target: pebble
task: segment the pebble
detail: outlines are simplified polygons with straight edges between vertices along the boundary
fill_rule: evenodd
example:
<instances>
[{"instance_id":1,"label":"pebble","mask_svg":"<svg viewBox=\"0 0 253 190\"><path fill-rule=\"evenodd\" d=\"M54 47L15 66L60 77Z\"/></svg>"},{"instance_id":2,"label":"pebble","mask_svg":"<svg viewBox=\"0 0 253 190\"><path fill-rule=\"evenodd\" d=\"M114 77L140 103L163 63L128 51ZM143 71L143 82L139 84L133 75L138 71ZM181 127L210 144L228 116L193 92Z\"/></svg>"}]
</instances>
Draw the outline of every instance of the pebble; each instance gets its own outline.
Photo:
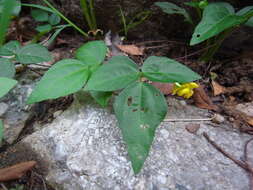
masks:
<instances>
[{"instance_id":1,"label":"pebble","mask_svg":"<svg viewBox=\"0 0 253 190\"><path fill-rule=\"evenodd\" d=\"M215 114L212 120L212 122L219 124L224 122L225 120L225 119L222 115L218 114Z\"/></svg>"},{"instance_id":2,"label":"pebble","mask_svg":"<svg viewBox=\"0 0 253 190\"><path fill-rule=\"evenodd\" d=\"M9 107L8 104L2 102L1 104L0 102L0 117L5 114Z\"/></svg>"}]
</instances>

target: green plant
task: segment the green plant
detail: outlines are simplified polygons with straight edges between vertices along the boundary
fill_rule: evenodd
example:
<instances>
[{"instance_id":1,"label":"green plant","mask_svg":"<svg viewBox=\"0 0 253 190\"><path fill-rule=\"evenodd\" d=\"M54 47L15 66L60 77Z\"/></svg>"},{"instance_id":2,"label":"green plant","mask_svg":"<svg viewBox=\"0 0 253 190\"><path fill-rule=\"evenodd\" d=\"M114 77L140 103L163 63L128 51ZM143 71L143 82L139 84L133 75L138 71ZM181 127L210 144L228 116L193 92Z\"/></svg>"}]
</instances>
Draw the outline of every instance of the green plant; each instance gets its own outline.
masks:
<instances>
[{"instance_id":1,"label":"green plant","mask_svg":"<svg viewBox=\"0 0 253 190\"><path fill-rule=\"evenodd\" d=\"M22 47L18 41L11 41L3 45L0 49L0 87L1 85L0 92L0 98L6 94L12 87L16 85L17 81L12 79L15 75L15 63L18 62L22 64L32 64L39 63L45 61L49 61L52 59L50 54L46 48L39 44L30 44ZM4 56L6 57L1 57Z\"/></svg>"},{"instance_id":2,"label":"green plant","mask_svg":"<svg viewBox=\"0 0 253 190\"><path fill-rule=\"evenodd\" d=\"M142 23L151 15L151 11L143 11L137 14L132 18L130 19L126 18L126 17L121 7L119 7L120 11L121 20L123 27L124 28L120 31L124 31L124 34L126 38L129 30L134 28Z\"/></svg>"},{"instance_id":3,"label":"green plant","mask_svg":"<svg viewBox=\"0 0 253 190\"><path fill-rule=\"evenodd\" d=\"M94 6L94 0L80 0L80 3L84 17L89 27L90 31L96 31L97 29L97 25L95 13Z\"/></svg>"},{"instance_id":4,"label":"green plant","mask_svg":"<svg viewBox=\"0 0 253 190\"><path fill-rule=\"evenodd\" d=\"M201 20L196 26L190 42L191 46L195 45L207 40L207 46L210 47L204 54L201 58L201 60L208 61L212 58L215 53L219 48L221 44L228 35L236 28L244 24L249 26L253 26L253 6L249 6L244 8L236 13L233 7L229 3L221 2L208 3L206 0L203 1L186 3L189 5L194 7L198 7L198 10L201 10ZM189 20L189 13L186 14L186 10L180 7L175 7L175 5L171 3L163 2L159 2L155 4L163 9L163 11L169 14L180 14L184 15L187 20Z\"/></svg>"},{"instance_id":5,"label":"green plant","mask_svg":"<svg viewBox=\"0 0 253 190\"><path fill-rule=\"evenodd\" d=\"M40 24L36 27L36 31L38 31L38 34L34 37L32 41L35 42L37 42L41 37L50 32L54 30L56 31L54 33L48 41L48 45L53 41L62 30L66 28L71 26L70 24L64 25L59 25L59 24L61 21L61 17L57 14L51 9L47 7L42 6L38 5L40 6L34 6L37 8L31 10L31 15L34 19L34 20L38 22Z\"/></svg>"},{"instance_id":6,"label":"green plant","mask_svg":"<svg viewBox=\"0 0 253 190\"><path fill-rule=\"evenodd\" d=\"M86 37L88 37L88 34L85 32L71 21L67 18L59 11L50 3L46 0L42 0L48 7L43 6L34 4L28 4L22 3L22 6L26 6L34 8L37 8L42 10L53 14L56 15L61 18L66 22L69 24L67 25L62 25L58 26L58 29L60 30L56 30L53 36L54 36L59 33L60 33L60 31L69 26L73 27L75 29L81 34ZM55 15L54 17L56 17Z\"/></svg>"},{"instance_id":7,"label":"green plant","mask_svg":"<svg viewBox=\"0 0 253 190\"><path fill-rule=\"evenodd\" d=\"M152 56L146 59L142 67L139 68L136 63L126 56L113 56L106 64L102 64L105 58L107 49L103 41L94 41L83 45L76 51L76 59L65 59L58 62L51 67L38 83L27 102L30 104L48 99L52 99L67 95L82 90L89 91L96 101L102 106L106 106L114 91L121 90L114 103L114 109L124 140L127 144L129 156L132 163L133 169L136 174L140 171L149 152L155 133L156 128L164 118L167 112L167 103L162 93L153 86L142 81L143 77L147 78L152 81L175 83L174 82L184 83L200 79L200 76L182 64L166 57L162 57Z\"/></svg>"},{"instance_id":8,"label":"green plant","mask_svg":"<svg viewBox=\"0 0 253 190\"><path fill-rule=\"evenodd\" d=\"M15 63L17 62L25 65L39 63L45 61L49 61L52 59L50 54L47 49L43 46L39 44L30 44L22 47L18 41L11 41L3 45L0 49L0 99L10 91L10 90L19 82L11 78L14 78L16 70L15 69ZM0 121L0 145L3 135L3 124L1 120Z\"/></svg>"},{"instance_id":9,"label":"green plant","mask_svg":"<svg viewBox=\"0 0 253 190\"><path fill-rule=\"evenodd\" d=\"M10 189L11 190L24 190L24 185L20 185L16 184L15 187Z\"/></svg>"},{"instance_id":10,"label":"green plant","mask_svg":"<svg viewBox=\"0 0 253 190\"><path fill-rule=\"evenodd\" d=\"M1 28L0 33L0 47L4 44L5 40L5 35L6 37L7 30L9 26L11 18L14 15L18 15L21 9L21 4L19 0L0 0L0 24Z\"/></svg>"}]
</instances>

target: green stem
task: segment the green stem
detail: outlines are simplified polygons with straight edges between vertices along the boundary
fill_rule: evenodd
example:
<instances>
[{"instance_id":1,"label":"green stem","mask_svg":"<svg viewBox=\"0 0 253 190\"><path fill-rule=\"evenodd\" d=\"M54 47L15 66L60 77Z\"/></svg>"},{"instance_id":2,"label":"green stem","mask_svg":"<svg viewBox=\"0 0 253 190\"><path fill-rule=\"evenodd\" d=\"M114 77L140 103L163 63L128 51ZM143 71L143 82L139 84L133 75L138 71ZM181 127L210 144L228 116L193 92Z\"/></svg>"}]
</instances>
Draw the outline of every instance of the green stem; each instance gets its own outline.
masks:
<instances>
[{"instance_id":1,"label":"green stem","mask_svg":"<svg viewBox=\"0 0 253 190\"><path fill-rule=\"evenodd\" d=\"M213 57L216 52L217 52L221 45L224 40L233 32L234 28L230 28L226 30L223 33L218 36L217 40L215 40L212 42L213 46L209 49L201 56L200 60L206 62L210 61Z\"/></svg>"},{"instance_id":2,"label":"green stem","mask_svg":"<svg viewBox=\"0 0 253 190\"><path fill-rule=\"evenodd\" d=\"M11 18L12 11L15 6L15 1L11 0L5 0L3 4L3 8L2 13L0 16L0 28L1 26L0 33L0 47L4 44L5 40L5 39L10 22Z\"/></svg>"},{"instance_id":3,"label":"green stem","mask_svg":"<svg viewBox=\"0 0 253 190\"><path fill-rule=\"evenodd\" d=\"M37 34L33 37L33 38L31 42L32 43L37 43L41 38L43 36L47 33L49 32L41 32Z\"/></svg>"},{"instance_id":4,"label":"green stem","mask_svg":"<svg viewBox=\"0 0 253 190\"><path fill-rule=\"evenodd\" d=\"M89 8L87 4L87 0L80 0L81 7L83 12L83 14L90 29L92 29L92 27L93 29L92 22L89 12Z\"/></svg>"},{"instance_id":5,"label":"green stem","mask_svg":"<svg viewBox=\"0 0 253 190\"><path fill-rule=\"evenodd\" d=\"M88 37L88 34L82 30L82 29L77 26L71 21L67 18L52 5L46 0L43 0L44 3L49 7L59 16L74 28L80 33L86 37Z\"/></svg>"},{"instance_id":6,"label":"green stem","mask_svg":"<svg viewBox=\"0 0 253 190\"><path fill-rule=\"evenodd\" d=\"M96 30L97 29L97 25L95 12L94 5L94 0L90 0L90 7L89 5L90 9L90 14L93 28L91 29Z\"/></svg>"},{"instance_id":7,"label":"green stem","mask_svg":"<svg viewBox=\"0 0 253 190\"><path fill-rule=\"evenodd\" d=\"M198 17L199 20L201 20L202 16L202 11L199 7L195 7ZM193 2L199 3L199 0L193 0ZM198 24L198 21L197 22Z\"/></svg>"},{"instance_id":8,"label":"green stem","mask_svg":"<svg viewBox=\"0 0 253 190\"><path fill-rule=\"evenodd\" d=\"M124 14L122 10L121 6L119 7L120 9L121 17L124 29L125 38L126 36L127 38L127 33L128 33L126 21Z\"/></svg>"}]
</instances>

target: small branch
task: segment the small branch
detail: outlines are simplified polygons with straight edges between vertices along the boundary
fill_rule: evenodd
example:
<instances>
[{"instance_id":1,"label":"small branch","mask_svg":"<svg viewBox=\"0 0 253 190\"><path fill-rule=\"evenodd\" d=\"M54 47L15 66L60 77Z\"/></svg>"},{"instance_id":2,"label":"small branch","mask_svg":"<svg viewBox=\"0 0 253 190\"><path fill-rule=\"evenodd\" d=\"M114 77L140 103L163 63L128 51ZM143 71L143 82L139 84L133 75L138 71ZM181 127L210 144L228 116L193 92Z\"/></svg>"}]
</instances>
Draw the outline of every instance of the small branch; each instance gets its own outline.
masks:
<instances>
[{"instance_id":1,"label":"small branch","mask_svg":"<svg viewBox=\"0 0 253 190\"><path fill-rule=\"evenodd\" d=\"M151 41L147 41L136 43L134 44L137 45L143 45L151 43L163 43L161 42L167 43L165 42L170 43L181 44L185 45L185 43L183 42L174 41L170 40L149 40Z\"/></svg>"},{"instance_id":2,"label":"small branch","mask_svg":"<svg viewBox=\"0 0 253 190\"><path fill-rule=\"evenodd\" d=\"M235 164L247 171L249 175L250 185L250 190L253 190L253 167L250 165L248 155L248 146L251 141L253 141L253 138L252 138L245 143L244 152L244 156L245 160L243 161L238 160L236 159L230 154L224 150L212 140L210 138L207 134L207 133L204 132L203 135L210 144L212 145L220 152L226 157L233 161Z\"/></svg>"},{"instance_id":3,"label":"small branch","mask_svg":"<svg viewBox=\"0 0 253 190\"><path fill-rule=\"evenodd\" d=\"M202 52L211 48L215 46L217 44L212 44L214 45L210 45L197 51L187 55L181 57L173 58L176 60L181 60L186 58L187 56L187 58L201 53Z\"/></svg>"},{"instance_id":4,"label":"small branch","mask_svg":"<svg viewBox=\"0 0 253 190\"><path fill-rule=\"evenodd\" d=\"M165 119L161 122L189 122L204 121L211 121L214 119L212 118L201 118L197 119Z\"/></svg>"},{"instance_id":5,"label":"small branch","mask_svg":"<svg viewBox=\"0 0 253 190\"><path fill-rule=\"evenodd\" d=\"M210 138L207 134L207 133L204 132L203 135L210 144L214 146L214 148L215 148L220 152L226 157L233 161L236 164L240 167L246 170L247 170L247 167L245 163L241 161L236 159L230 154L224 150L212 140Z\"/></svg>"},{"instance_id":6,"label":"small branch","mask_svg":"<svg viewBox=\"0 0 253 190\"><path fill-rule=\"evenodd\" d=\"M249 144L253 141L253 138L252 138L248 140L245 145L244 149L244 153L245 161L248 166L249 171L252 173L253 176L253 168L250 163L249 161L248 152L248 148Z\"/></svg>"},{"instance_id":7,"label":"small branch","mask_svg":"<svg viewBox=\"0 0 253 190\"><path fill-rule=\"evenodd\" d=\"M3 190L8 190L6 186L2 183L1 184L1 188L2 186Z\"/></svg>"},{"instance_id":8,"label":"small branch","mask_svg":"<svg viewBox=\"0 0 253 190\"><path fill-rule=\"evenodd\" d=\"M156 46L150 46L145 48L146 50L151 49L155 49L159 48L168 47L168 44L164 45L160 45Z\"/></svg>"}]
</instances>

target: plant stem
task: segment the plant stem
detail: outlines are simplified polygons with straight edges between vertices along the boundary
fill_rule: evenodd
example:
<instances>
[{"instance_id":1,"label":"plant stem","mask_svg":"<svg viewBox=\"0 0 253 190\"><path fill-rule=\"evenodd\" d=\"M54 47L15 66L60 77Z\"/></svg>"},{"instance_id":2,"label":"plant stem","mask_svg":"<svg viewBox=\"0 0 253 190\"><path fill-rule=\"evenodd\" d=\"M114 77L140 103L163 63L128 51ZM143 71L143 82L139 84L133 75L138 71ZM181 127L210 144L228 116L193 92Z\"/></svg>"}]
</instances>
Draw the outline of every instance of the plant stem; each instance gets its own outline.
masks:
<instances>
[{"instance_id":1,"label":"plant stem","mask_svg":"<svg viewBox=\"0 0 253 190\"><path fill-rule=\"evenodd\" d=\"M67 18L52 5L46 0L43 0L44 3L49 7L59 16L74 28L80 33L86 37L88 37L88 34L82 30L82 29L77 26L71 21Z\"/></svg>"},{"instance_id":2,"label":"plant stem","mask_svg":"<svg viewBox=\"0 0 253 190\"><path fill-rule=\"evenodd\" d=\"M126 22L126 20L122 9L120 5L119 9L120 8L121 17L124 29L125 38L126 36L127 38L127 31L128 33Z\"/></svg>"},{"instance_id":3,"label":"plant stem","mask_svg":"<svg viewBox=\"0 0 253 190\"><path fill-rule=\"evenodd\" d=\"M37 43L41 38L43 36L47 33L49 32L41 32L37 34L33 37L33 38L31 42L32 43Z\"/></svg>"},{"instance_id":4,"label":"plant stem","mask_svg":"<svg viewBox=\"0 0 253 190\"><path fill-rule=\"evenodd\" d=\"M94 7L94 0L90 0L89 9L90 7L90 15L92 23L93 28L91 29L96 30L97 29L97 25L95 12Z\"/></svg>"},{"instance_id":5,"label":"plant stem","mask_svg":"<svg viewBox=\"0 0 253 190\"><path fill-rule=\"evenodd\" d=\"M90 12L89 9L87 2L87 0L80 0L81 7L83 12L83 14L90 29L92 29L93 28L91 18L89 12Z\"/></svg>"},{"instance_id":6,"label":"plant stem","mask_svg":"<svg viewBox=\"0 0 253 190\"><path fill-rule=\"evenodd\" d=\"M201 56L200 60L206 62L210 61L213 57L216 52L217 52L221 45L224 40L231 34L235 27L231 27L233 28L230 28L226 30L218 36L217 40L214 40L212 43L213 46L209 49Z\"/></svg>"},{"instance_id":7,"label":"plant stem","mask_svg":"<svg viewBox=\"0 0 253 190\"><path fill-rule=\"evenodd\" d=\"M1 25L0 34L0 47L4 44L5 40L5 37L7 33L8 28L10 23L12 11L15 5L15 1L11 0L4 0L2 13L0 19L0 27Z\"/></svg>"}]
</instances>

